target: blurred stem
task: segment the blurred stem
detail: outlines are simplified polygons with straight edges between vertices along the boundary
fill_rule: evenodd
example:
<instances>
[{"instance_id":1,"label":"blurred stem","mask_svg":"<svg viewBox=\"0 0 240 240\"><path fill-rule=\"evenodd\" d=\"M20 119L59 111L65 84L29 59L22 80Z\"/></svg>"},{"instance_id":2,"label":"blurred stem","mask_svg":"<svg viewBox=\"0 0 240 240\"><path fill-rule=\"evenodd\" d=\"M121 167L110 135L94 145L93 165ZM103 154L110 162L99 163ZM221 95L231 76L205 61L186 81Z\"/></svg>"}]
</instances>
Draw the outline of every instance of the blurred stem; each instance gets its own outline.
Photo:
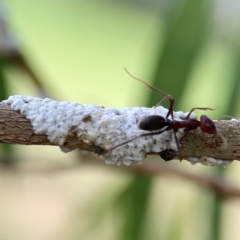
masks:
<instances>
[{"instance_id":1,"label":"blurred stem","mask_svg":"<svg viewBox=\"0 0 240 240\"><path fill-rule=\"evenodd\" d=\"M224 199L219 195L215 193L213 198L213 202L214 200L212 215L213 213L212 223L212 225L211 230L212 228L211 236L210 240L220 240L221 238L221 229L222 211L222 207ZM219 168L217 169L218 177L220 177L224 175L224 170L223 168Z\"/></svg>"},{"instance_id":2,"label":"blurred stem","mask_svg":"<svg viewBox=\"0 0 240 240\"><path fill-rule=\"evenodd\" d=\"M119 208L124 216L124 223L123 228L120 234L120 239L129 240L138 240L142 239L142 234L144 234L144 221L146 218L146 213L150 195L150 191L152 184L152 177L144 175L140 175L136 174L133 179L125 190L121 194L117 199L118 205L123 206Z\"/></svg>"},{"instance_id":3,"label":"blurred stem","mask_svg":"<svg viewBox=\"0 0 240 240\"><path fill-rule=\"evenodd\" d=\"M239 66L240 64L240 48L236 46L236 63L235 70L233 78L234 78L233 83L233 90L230 96L231 100L229 102L228 110L228 114L231 116L235 116L235 115L238 111L238 106L236 103L240 102L239 101L240 78ZM220 196L216 194L214 196L214 202L213 211L212 216L213 214L212 231L212 235L211 239L215 240L219 240L221 236L221 227L222 211L222 207L224 199ZM225 169L219 168L216 171L219 177L223 177L225 173Z\"/></svg>"},{"instance_id":4,"label":"blurred stem","mask_svg":"<svg viewBox=\"0 0 240 240\"><path fill-rule=\"evenodd\" d=\"M4 64L2 59L0 57L0 101L1 101L7 98L7 94L6 83L5 78L3 72Z\"/></svg>"}]
</instances>

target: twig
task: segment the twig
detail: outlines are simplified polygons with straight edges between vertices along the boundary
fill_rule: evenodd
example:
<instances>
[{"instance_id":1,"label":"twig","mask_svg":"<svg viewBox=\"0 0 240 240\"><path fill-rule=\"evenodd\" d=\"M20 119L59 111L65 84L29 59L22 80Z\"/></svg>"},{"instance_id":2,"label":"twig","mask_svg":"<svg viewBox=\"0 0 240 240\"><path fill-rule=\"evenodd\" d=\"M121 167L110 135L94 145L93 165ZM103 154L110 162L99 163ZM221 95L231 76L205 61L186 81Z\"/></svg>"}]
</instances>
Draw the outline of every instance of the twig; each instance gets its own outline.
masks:
<instances>
[{"instance_id":1,"label":"twig","mask_svg":"<svg viewBox=\"0 0 240 240\"><path fill-rule=\"evenodd\" d=\"M227 198L235 197L239 198L240 196L240 188L239 188L231 183L225 178L223 178L215 176L209 176L205 174L193 174L191 173L169 165L155 162L151 162L149 163L145 163L141 165L135 165L131 166L131 170L137 173L153 175L171 175L182 178L188 180L189 180L195 183L211 190L222 197Z\"/></svg>"},{"instance_id":2,"label":"twig","mask_svg":"<svg viewBox=\"0 0 240 240\"><path fill-rule=\"evenodd\" d=\"M177 146L172 131L166 131L161 134L137 138L136 140L117 148L112 151L107 151L118 144L146 132L138 128L137 123L141 118L152 114L157 114L165 116L168 111L162 107L152 108L130 108L120 109L99 107L95 105L82 105L75 103L63 102L59 102L48 99L42 99L24 96L13 96L0 104L0 142L4 143L30 145L56 145L61 147L62 151L67 152L77 148L86 151L92 151L103 156L107 163L128 165L136 162L140 162L149 154L161 154L165 151L170 151L174 155L177 151ZM208 165L223 165L232 161L240 159L240 143L239 130L240 122L236 120L230 121L220 121L216 124L219 130L228 142L228 146L223 146L221 140L216 136L204 134L199 131L190 134L180 130L177 135L181 145L181 156L175 156L176 159L183 158L188 160L193 163L201 162ZM185 117L187 113L177 112L174 117L180 119Z\"/></svg>"}]
</instances>

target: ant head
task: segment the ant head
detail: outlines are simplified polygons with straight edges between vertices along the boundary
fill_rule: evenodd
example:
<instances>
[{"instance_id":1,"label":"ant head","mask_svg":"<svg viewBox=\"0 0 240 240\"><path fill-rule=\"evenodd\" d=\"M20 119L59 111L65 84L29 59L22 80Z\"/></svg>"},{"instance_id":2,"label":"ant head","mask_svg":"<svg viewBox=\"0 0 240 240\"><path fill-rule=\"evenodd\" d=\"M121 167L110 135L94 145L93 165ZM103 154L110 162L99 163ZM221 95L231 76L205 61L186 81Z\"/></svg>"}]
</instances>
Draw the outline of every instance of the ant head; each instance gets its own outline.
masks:
<instances>
[{"instance_id":1,"label":"ant head","mask_svg":"<svg viewBox=\"0 0 240 240\"><path fill-rule=\"evenodd\" d=\"M201 125L200 127L203 132L210 134L216 134L217 132L216 126L215 125L213 121L211 120L213 119L211 119L205 115L202 115L200 118Z\"/></svg>"},{"instance_id":2,"label":"ant head","mask_svg":"<svg viewBox=\"0 0 240 240\"><path fill-rule=\"evenodd\" d=\"M222 147L226 148L228 147L228 143L226 139L225 139L221 133L215 125L213 121L208 117L204 115L202 115L200 119L201 125L200 127L203 132L211 134L216 134L221 138L222 142Z\"/></svg>"}]
</instances>

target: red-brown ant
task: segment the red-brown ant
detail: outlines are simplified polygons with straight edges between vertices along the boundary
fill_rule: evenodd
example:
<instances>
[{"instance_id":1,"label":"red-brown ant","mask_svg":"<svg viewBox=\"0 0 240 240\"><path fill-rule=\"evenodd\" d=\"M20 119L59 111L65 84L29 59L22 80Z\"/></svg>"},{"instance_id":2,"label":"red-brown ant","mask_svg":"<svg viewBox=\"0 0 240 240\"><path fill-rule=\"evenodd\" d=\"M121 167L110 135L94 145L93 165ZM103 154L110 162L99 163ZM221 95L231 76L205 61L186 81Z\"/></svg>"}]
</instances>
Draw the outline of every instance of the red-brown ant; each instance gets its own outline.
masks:
<instances>
[{"instance_id":1,"label":"red-brown ant","mask_svg":"<svg viewBox=\"0 0 240 240\"><path fill-rule=\"evenodd\" d=\"M213 121L209 117L205 115L201 115L200 120L190 118L191 113L195 110L214 110L216 109L208 108L196 107L191 110L183 121L174 120L173 113L173 109L174 101L173 97L158 89L150 85L142 80L137 78L128 72L125 67L126 72L133 78L143 83L148 87L153 90L165 96L163 100L156 105L158 106L160 105L169 98L170 105L169 110L165 118L161 116L157 115L152 115L145 117L139 121L138 125L139 129L149 131L155 131L148 133L142 134L127 141L121 143L112 148L107 150L108 151L112 150L118 147L128 143L140 137L149 136L153 135L160 134L166 131L173 130L174 136L177 146L180 155L180 146L176 134L179 129L184 128L184 132L186 132L197 129L200 126L201 131L205 133L212 134L218 134L222 140L226 143L226 141L216 127ZM172 120L168 119L169 116L171 116Z\"/></svg>"}]
</instances>

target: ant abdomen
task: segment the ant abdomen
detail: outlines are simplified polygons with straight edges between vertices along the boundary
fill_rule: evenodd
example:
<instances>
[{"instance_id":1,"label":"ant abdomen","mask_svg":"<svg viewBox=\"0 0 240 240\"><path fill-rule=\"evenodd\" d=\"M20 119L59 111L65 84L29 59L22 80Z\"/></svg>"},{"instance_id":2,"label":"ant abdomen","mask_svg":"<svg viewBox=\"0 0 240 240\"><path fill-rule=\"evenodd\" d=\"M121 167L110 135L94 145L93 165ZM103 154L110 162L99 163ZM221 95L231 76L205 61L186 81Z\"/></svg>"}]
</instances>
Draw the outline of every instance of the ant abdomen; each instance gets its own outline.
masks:
<instances>
[{"instance_id":1,"label":"ant abdomen","mask_svg":"<svg viewBox=\"0 0 240 240\"><path fill-rule=\"evenodd\" d=\"M167 121L164 117L157 115L152 115L145 117L139 121L138 126L140 129L148 131L160 130L161 129L164 127L169 126L170 123L170 121L168 125L168 119Z\"/></svg>"}]
</instances>

